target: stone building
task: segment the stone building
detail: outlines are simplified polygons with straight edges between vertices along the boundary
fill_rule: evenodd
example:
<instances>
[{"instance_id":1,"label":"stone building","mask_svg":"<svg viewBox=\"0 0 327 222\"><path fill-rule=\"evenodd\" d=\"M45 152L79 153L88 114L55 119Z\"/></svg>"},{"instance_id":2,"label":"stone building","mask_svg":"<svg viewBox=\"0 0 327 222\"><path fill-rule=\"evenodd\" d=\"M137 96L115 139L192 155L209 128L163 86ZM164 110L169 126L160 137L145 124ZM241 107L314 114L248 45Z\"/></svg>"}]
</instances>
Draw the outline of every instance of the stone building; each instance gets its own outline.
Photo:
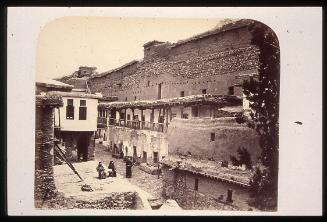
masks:
<instances>
[{"instance_id":1,"label":"stone building","mask_svg":"<svg viewBox=\"0 0 327 222\"><path fill-rule=\"evenodd\" d=\"M174 155L170 155L161 161L161 167L163 178L163 197L176 200L179 205L185 209L205 209L228 210L248 210L249 207L247 202L249 198L249 183L252 172L250 170L242 169L234 169L227 167L222 167L220 162L195 159L189 156L187 157Z\"/></svg>"},{"instance_id":2,"label":"stone building","mask_svg":"<svg viewBox=\"0 0 327 222\"><path fill-rule=\"evenodd\" d=\"M125 156L135 156L143 162L157 162L169 154L185 154L190 153L196 158L220 160L229 160L229 155L235 155L240 145L244 147L251 153L253 161L257 161L259 146L257 134L245 125L236 123L236 116L241 116L249 107L242 91L242 84L245 79L257 77L260 50L251 43L252 36L249 27L256 22L252 20L238 20L227 24L223 26L175 43L152 41L144 44L144 58L140 61L132 61L118 68L102 73L90 76L87 81L91 92L100 92L105 96L116 96L118 101L110 103L100 103L98 108L109 115L107 136L108 144L114 150L122 151Z\"/></svg>"}]
</instances>

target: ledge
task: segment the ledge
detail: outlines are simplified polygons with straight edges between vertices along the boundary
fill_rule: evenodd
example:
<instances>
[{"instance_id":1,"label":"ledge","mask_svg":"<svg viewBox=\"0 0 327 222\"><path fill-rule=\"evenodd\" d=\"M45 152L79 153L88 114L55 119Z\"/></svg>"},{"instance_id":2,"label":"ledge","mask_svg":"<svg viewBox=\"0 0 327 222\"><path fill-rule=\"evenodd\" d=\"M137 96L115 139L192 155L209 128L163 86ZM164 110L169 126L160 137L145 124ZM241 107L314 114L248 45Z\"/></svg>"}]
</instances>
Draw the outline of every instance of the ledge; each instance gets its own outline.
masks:
<instances>
[{"instance_id":1,"label":"ledge","mask_svg":"<svg viewBox=\"0 0 327 222\"><path fill-rule=\"evenodd\" d=\"M99 103L98 107L108 109L125 109L129 108L148 109L167 107L179 106L180 105L184 106L201 105L215 105L220 107L233 106L237 106L242 105L242 98L236 96L224 95L220 95L205 94L201 95L195 95L183 97L170 98L166 99L152 100L143 100L135 101L121 102L103 103Z\"/></svg>"}]
</instances>

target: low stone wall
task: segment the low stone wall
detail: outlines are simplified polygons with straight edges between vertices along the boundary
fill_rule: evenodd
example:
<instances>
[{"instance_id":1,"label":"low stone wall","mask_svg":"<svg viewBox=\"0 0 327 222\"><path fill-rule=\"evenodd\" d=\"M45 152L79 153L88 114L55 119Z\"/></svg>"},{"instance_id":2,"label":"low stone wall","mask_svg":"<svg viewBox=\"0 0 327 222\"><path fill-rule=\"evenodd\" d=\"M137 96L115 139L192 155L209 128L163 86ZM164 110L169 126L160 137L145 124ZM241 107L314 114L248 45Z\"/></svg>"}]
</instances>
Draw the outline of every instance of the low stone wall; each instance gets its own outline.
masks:
<instances>
[{"instance_id":1,"label":"low stone wall","mask_svg":"<svg viewBox=\"0 0 327 222\"><path fill-rule=\"evenodd\" d=\"M54 209L113 209L117 210L128 209L142 209L143 206L139 199L137 192L113 192L111 193L107 193L103 195L103 198L83 198L71 197L67 198L61 193L57 195L57 197L45 203L44 207Z\"/></svg>"},{"instance_id":2,"label":"low stone wall","mask_svg":"<svg viewBox=\"0 0 327 222\"><path fill-rule=\"evenodd\" d=\"M102 199L93 201L77 200L74 205L74 208L85 209L134 209L136 205L136 200L135 202L136 196L136 192L126 192L122 193L111 193Z\"/></svg>"},{"instance_id":3,"label":"low stone wall","mask_svg":"<svg viewBox=\"0 0 327 222\"><path fill-rule=\"evenodd\" d=\"M158 167L152 166L148 166L147 164L143 163L141 165L140 163L139 169L145 172L153 175L157 175L158 173Z\"/></svg>"}]
</instances>

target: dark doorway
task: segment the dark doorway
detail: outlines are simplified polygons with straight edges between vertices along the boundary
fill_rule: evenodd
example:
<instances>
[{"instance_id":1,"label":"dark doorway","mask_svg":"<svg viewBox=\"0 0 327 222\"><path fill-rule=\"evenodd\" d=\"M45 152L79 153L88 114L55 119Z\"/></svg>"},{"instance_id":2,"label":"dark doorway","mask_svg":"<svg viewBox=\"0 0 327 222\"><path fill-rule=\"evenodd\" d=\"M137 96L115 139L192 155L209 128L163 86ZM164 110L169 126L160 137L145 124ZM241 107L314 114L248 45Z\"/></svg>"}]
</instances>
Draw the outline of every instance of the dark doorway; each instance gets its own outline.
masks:
<instances>
[{"instance_id":1,"label":"dark doorway","mask_svg":"<svg viewBox=\"0 0 327 222\"><path fill-rule=\"evenodd\" d=\"M82 159L83 161L87 161L88 159L88 149L90 141L90 134L88 133L81 133L77 141L77 155L78 161Z\"/></svg>"}]
</instances>

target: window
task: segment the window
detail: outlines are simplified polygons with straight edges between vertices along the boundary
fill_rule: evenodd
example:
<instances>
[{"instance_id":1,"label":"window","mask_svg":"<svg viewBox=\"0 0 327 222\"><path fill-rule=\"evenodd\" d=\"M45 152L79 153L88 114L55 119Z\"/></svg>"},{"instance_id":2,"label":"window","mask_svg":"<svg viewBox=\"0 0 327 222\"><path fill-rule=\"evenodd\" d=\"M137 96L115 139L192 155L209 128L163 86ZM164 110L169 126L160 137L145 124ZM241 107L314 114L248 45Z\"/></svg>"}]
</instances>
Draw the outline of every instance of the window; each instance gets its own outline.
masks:
<instances>
[{"instance_id":1,"label":"window","mask_svg":"<svg viewBox=\"0 0 327 222\"><path fill-rule=\"evenodd\" d=\"M86 100L80 100L80 106L86 106ZM103 109L102 111L104 111Z\"/></svg>"},{"instance_id":2,"label":"window","mask_svg":"<svg viewBox=\"0 0 327 222\"><path fill-rule=\"evenodd\" d=\"M174 118L178 115L176 113L172 113L172 117Z\"/></svg>"},{"instance_id":3,"label":"window","mask_svg":"<svg viewBox=\"0 0 327 222\"><path fill-rule=\"evenodd\" d=\"M131 118L130 114L127 114L127 120L130 120Z\"/></svg>"},{"instance_id":4,"label":"window","mask_svg":"<svg viewBox=\"0 0 327 222\"><path fill-rule=\"evenodd\" d=\"M147 85L149 88L150 84L150 81L147 81Z\"/></svg>"},{"instance_id":5,"label":"window","mask_svg":"<svg viewBox=\"0 0 327 222\"><path fill-rule=\"evenodd\" d=\"M134 100L136 100L136 96L134 96Z\"/></svg>"},{"instance_id":6,"label":"window","mask_svg":"<svg viewBox=\"0 0 327 222\"><path fill-rule=\"evenodd\" d=\"M215 141L215 133L211 133L210 135L211 139L211 141Z\"/></svg>"},{"instance_id":7,"label":"window","mask_svg":"<svg viewBox=\"0 0 327 222\"><path fill-rule=\"evenodd\" d=\"M180 93L180 97L184 97L185 95L184 91L181 91Z\"/></svg>"},{"instance_id":8,"label":"window","mask_svg":"<svg viewBox=\"0 0 327 222\"><path fill-rule=\"evenodd\" d=\"M66 119L72 119L73 121L74 117L74 112L73 99L67 99L66 114Z\"/></svg>"},{"instance_id":9,"label":"window","mask_svg":"<svg viewBox=\"0 0 327 222\"><path fill-rule=\"evenodd\" d=\"M127 97L125 97L125 101L127 101Z\"/></svg>"},{"instance_id":10,"label":"window","mask_svg":"<svg viewBox=\"0 0 327 222\"><path fill-rule=\"evenodd\" d=\"M234 95L234 87L232 86L230 87L228 87L228 95Z\"/></svg>"},{"instance_id":11,"label":"window","mask_svg":"<svg viewBox=\"0 0 327 222\"><path fill-rule=\"evenodd\" d=\"M198 191L198 185L199 179L197 178L195 178L194 190L197 191Z\"/></svg>"},{"instance_id":12,"label":"window","mask_svg":"<svg viewBox=\"0 0 327 222\"><path fill-rule=\"evenodd\" d=\"M87 113L86 100L80 100L79 115L79 120L86 120L87 116Z\"/></svg>"},{"instance_id":13,"label":"window","mask_svg":"<svg viewBox=\"0 0 327 222\"><path fill-rule=\"evenodd\" d=\"M207 93L206 89L202 89L202 94L206 94Z\"/></svg>"}]
</instances>

